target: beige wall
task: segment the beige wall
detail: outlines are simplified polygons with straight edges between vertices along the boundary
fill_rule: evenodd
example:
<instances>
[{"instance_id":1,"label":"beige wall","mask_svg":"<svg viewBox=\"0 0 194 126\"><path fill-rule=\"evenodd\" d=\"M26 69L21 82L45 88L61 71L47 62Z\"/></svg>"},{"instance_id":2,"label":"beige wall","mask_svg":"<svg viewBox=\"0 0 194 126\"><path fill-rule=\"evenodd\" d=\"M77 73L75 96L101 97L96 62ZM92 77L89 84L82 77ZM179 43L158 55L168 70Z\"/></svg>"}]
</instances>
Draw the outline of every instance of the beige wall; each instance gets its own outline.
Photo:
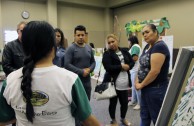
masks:
<instances>
[{"instance_id":1,"label":"beige wall","mask_svg":"<svg viewBox=\"0 0 194 126\"><path fill-rule=\"evenodd\" d=\"M57 0L47 0L47 20L51 25L52 23L53 27L57 27Z\"/></svg>"},{"instance_id":2,"label":"beige wall","mask_svg":"<svg viewBox=\"0 0 194 126\"><path fill-rule=\"evenodd\" d=\"M69 45L70 44L73 42L74 30L75 26L79 25L83 25L86 26L87 31L89 34L89 42L93 42L96 48L97 47L104 47L105 31L106 31L105 26L105 22L104 24L105 19L105 15L104 13L105 9L101 8L90 7L86 6L71 5L59 3L57 9L58 7L58 25L63 31L65 36L68 40Z\"/></svg>"},{"instance_id":3,"label":"beige wall","mask_svg":"<svg viewBox=\"0 0 194 126\"><path fill-rule=\"evenodd\" d=\"M35 1L29 2L31 1L25 2L21 1L3 0L1 0L1 16L2 26L2 30L4 33L4 30L16 30L17 26L18 23L25 20L21 17L21 15L22 11L27 10L29 13L30 11L30 18L24 21L37 20L47 20L47 11L46 2L39 1ZM4 35L3 35L3 39L0 43L1 43L0 47L1 49L4 45Z\"/></svg>"},{"instance_id":4,"label":"beige wall","mask_svg":"<svg viewBox=\"0 0 194 126\"><path fill-rule=\"evenodd\" d=\"M58 27L62 29L70 44L73 40L73 32L75 25L82 24L86 26L89 33L89 41L94 43L96 47L104 47L105 36L113 30L113 25L114 17L117 16L120 24L121 30L121 41L120 46L128 46L126 33L124 27L126 23L133 20L137 20L141 21L153 19L158 19L166 16L169 21L171 28L167 31L167 35L174 35L174 48L177 48L181 46L186 46L193 45L194 35L193 36L194 30L193 26L194 24L194 17L192 13L193 12L194 2L193 0L176 0L176 3L174 0L168 1L166 0L148 1L141 2L123 7L115 9L113 15L112 10L105 7L108 2L105 1L104 5L100 6L103 2L103 0L98 1L98 0L94 4L89 2L84 5L84 2L79 2L79 0L73 1L76 3L69 3L68 0L57 0L57 5L53 8L51 4L47 6L47 0L25 0L25 2L22 0L0 0L1 5L0 8L0 28L1 26L0 34L1 32L0 41L0 47L2 49L4 41L3 34L4 29L15 30L18 23L23 20L21 16L22 11L26 10L30 12L30 18L25 21L36 20L43 20L47 21L52 20L53 27ZM52 15L54 15L51 10L52 9L58 14L54 17L58 20L53 19ZM64 1L60 3L59 1Z\"/></svg>"},{"instance_id":5,"label":"beige wall","mask_svg":"<svg viewBox=\"0 0 194 126\"><path fill-rule=\"evenodd\" d=\"M76 3L68 3L68 1L63 0L63 2L60 2L60 0L55 0L54 4L52 4L53 0L24 0L26 1L20 0L0 0L2 6L1 6L0 10L1 18L1 22L0 26L2 26L2 31L7 30L16 30L16 27L19 22L24 20L21 16L21 14L23 10L27 10L30 14L30 18L25 21L38 20L43 20L47 21L53 25L53 27L58 27L62 29L65 35L65 36L68 40L69 44L73 41L73 31L75 26L81 24L86 26L87 30L89 33L89 42L93 42L95 45L95 47L104 47L104 40L107 33L109 33L112 28L112 11L106 8L105 9L106 3L101 3L105 0L99 0L101 1L96 0L96 2L92 3L87 0L85 0L85 3L89 2L87 3L89 4L84 5L84 1L80 2L78 1L80 0L74 1ZM3 48L4 44L4 37L3 32L0 34L2 35L0 44L0 48ZM55 4L56 1L56 6ZM101 6L98 5L103 5Z\"/></svg>"},{"instance_id":6,"label":"beige wall","mask_svg":"<svg viewBox=\"0 0 194 126\"><path fill-rule=\"evenodd\" d=\"M121 46L127 46L127 38L126 33L124 27L126 23L135 20L141 21L153 19L159 19L166 16L169 21L171 28L167 31L167 35L173 35L174 37L174 48L178 48L181 46L187 46L194 45L194 13L193 15L194 1L192 0L164 0L155 0L148 2L147 1L132 5L121 8L115 9L114 14L118 16L120 23L122 27L121 42Z\"/></svg>"},{"instance_id":7,"label":"beige wall","mask_svg":"<svg viewBox=\"0 0 194 126\"><path fill-rule=\"evenodd\" d=\"M106 0L57 0L60 2L70 3L73 4L84 5L96 7L106 7L107 5L107 4Z\"/></svg>"}]
</instances>

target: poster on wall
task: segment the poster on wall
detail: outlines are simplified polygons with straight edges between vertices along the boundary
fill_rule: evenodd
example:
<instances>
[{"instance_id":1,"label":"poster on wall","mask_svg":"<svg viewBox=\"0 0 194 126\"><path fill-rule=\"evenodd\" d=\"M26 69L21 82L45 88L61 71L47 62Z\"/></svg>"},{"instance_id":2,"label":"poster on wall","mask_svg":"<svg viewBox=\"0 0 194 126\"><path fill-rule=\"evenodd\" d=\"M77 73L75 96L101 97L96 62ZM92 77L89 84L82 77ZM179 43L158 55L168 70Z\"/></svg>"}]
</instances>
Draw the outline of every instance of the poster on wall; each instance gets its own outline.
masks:
<instances>
[{"instance_id":1,"label":"poster on wall","mask_svg":"<svg viewBox=\"0 0 194 126\"><path fill-rule=\"evenodd\" d=\"M182 47L179 52L171 78L169 84L164 100L161 110L156 123L156 126L194 126L194 46L189 46L191 47Z\"/></svg>"},{"instance_id":2,"label":"poster on wall","mask_svg":"<svg viewBox=\"0 0 194 126\"><path fill-rule=\"evenodd\" d=\"M185 90L182 94L182 97L177 109L173 118L172 125L173 126L181 125L184 126L193 126L194 124L194 66L193 64L189 78L187 82L187 84L185 88Z\"/></svg>"},{"instance_id":3,"label":"poster on wall","mask_svg":"<svg viewBox=\"0 0 194 126\"><path fill-rule=\"evenodd\" d=\"M173 36L172 35L170 36L160 36L161 39L165 42L169 49L170 53L170 62L169 73L172 73L173 57ZM143 40L142 43L142 50L143 50L147 43Z\"/></svg>"}]
</instances>

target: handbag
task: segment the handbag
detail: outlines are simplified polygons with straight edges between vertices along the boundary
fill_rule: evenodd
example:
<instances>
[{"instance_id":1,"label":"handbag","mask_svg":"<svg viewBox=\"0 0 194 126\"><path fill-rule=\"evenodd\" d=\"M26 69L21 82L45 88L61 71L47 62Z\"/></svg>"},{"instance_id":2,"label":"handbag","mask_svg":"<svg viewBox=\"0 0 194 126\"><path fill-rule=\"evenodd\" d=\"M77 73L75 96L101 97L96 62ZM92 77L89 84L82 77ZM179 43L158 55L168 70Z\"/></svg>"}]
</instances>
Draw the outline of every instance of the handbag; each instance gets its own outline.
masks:
<instances>
[{"instance_id":1,"label":"handbag","mask_svg":"<svg viewBox=\"0 0 194 126\"><path fill-rule=\"evenodd\" d=\"M98 80L100 76L101 69L100 69L99 74L97 79L97 83L95 88L94 91L94 95L93 95L96 100L100 100L109 99L113 97L117 96L117 95L114 82L113 81L109 82L103 82L99 84L98 85ZM101 68L102 64L102 62L100 67Z\"/></svg>"},{"instance_id":2,"label":"handbag","mask_svg":"<svg viewBox=\"0 0 194 126\"><path fill-rule=\"evenodd\" d=\"M98 85L96 85L94 92L94 98L98 100L110 99L111 98L117 96L117 95L114 84L113 82L104 82Z\"/></svg>"}]
</instances>

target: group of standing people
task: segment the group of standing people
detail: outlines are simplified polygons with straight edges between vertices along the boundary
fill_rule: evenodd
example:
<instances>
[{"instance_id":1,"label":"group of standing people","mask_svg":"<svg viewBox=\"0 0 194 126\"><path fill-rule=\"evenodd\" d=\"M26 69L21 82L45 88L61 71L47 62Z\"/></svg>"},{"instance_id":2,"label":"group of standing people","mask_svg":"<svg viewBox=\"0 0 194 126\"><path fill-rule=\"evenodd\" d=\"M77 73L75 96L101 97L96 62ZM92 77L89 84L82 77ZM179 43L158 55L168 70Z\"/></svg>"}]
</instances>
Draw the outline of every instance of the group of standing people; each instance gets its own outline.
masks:
<instances>
[{"instance_id":1,"label":"group of standing people","mask_svg":"<svg viewBox=\"0 0 194 126\"><path fill-rule=\"evenodd\" d=\"M66 125L71 126L75 125L100 126L99 122L92 114L89 102L91 94L91 81L90 74L95 68L95 61L93 52L91 47L85 43L86 28L79 24L74 30L74 41L67 49L63 32L58 28L54 29L51 25L43 21L32 21L28 23L22 22L17 26L18 38L5 46L2 59L3 65L3 69L7 77L7 79L4 84L3 93L1 98L5 99L6 103L14 110L17 121L13 117L13 120L7 120L7 123L13 123L17 122L17 125L27 125L32 122L35 125L51 125ZM141 122L140 126L149 126L152 120L155 125L159 113L168 84L168 72L170 56L168 48L162 40L159 40L159 35L155 25L149 24L143 28L142 33L144 40L148 43L143 50L142 53L139 45L137 37L133 36L128 39L130 50L119 47L119 42L117 36L113 34L109 34L106 39L107 44L108 46L107 51L104 52L102 62L106 72L103 81L108 82L112 81L115 85L117 96L110 98L109 108L109 112L111 120L110 125L113 126L119 126L115 116L117 103L118 99L120 103L120 122L126 126L131 126L131 123L127 121L126 116L128 105L128 91L132 86L132 100L130 104L132 105L136 104L135 109L140 109ZM6 114L6 110L0 110Z\"/></svg>"},{"instance_id":2,"label":"group of standing people","mask_svg":"<svg viewBox=\"0 0 194 126\"><path fill-rule=\"evenodd\" d=\"M85 27L81 25L76 27L74 31L74 35L75 41L69 48L65 50L64 43L64 37L63 32L59 29L54 29L49 23L42 21L32 21L28 23L21 22L18 26L17 33L18 31L18 39L6 45L3 54L3 69L14 67L7 72L5 71L7 78L3 85L1 97L1 105L0 115L1 117L7 115L11 117L16 117L11 120L5 120L3 124L16 123L16 125L27 125L31 123L37 126L47 125L54 126L58 125L60 126L64 125L73 126L75 125L75 120L78 120L81 125L90 126L101 126L97 119L93 116L89 102L91 91L91 87L90 74L93 70L95 66L95 62L92 48L84 43L85 35L86 31ZM8 104L15 113L11 113L6 109L2 109ZM20 66L15 67L16 63L21 63ZM22 53L15 52L19 50Z\"/></svg>"},{"instance_id":3,"label":"group of standing people","mask_svg":"<svg viewBox=\"0 0 194 126\"><path fill-rule=\"evenodd\" d=\"M128 105L137 105L132 109L140 109L141 122L139 126L150 126L152 120L155 126L155 124L162 105L163 100L168 86L168 75L170 56L169 50L167 46L163 40L159 39L159 34L155 25L153 24L149 24L143 27L142 34L144 39L147 44L141 53L140 47L138 44L138 40L136 36L132 36L128 39L130 48L129 52L122 48L118 47L118 39L115 35L111 34L107 36L106 40L107 40L108 49L104 52L102 62L106 71L103 82L108 82L113 81L116 88L117 96L110 98L109 108L109 112L111 119L111 126L118 126L115 116L115 112L118 98L121 105L120 109L121 113L120 118L121 123L126 126L130 126L132 124L126 120L125 117L127 110L128 94L128 90L132 85L132 100Z\"/></svg>"}]
</instances>

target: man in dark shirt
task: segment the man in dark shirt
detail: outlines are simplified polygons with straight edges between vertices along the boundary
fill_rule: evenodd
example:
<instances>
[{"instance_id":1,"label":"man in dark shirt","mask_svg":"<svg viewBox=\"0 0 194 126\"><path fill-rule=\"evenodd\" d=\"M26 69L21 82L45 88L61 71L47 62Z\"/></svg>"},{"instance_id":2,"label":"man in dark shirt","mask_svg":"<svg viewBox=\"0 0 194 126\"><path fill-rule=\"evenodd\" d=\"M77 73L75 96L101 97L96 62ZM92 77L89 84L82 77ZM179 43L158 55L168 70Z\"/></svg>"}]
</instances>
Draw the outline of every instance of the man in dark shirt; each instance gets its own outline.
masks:
<instances>
[{"instance_id":1,"label":"man in dark shirt","mask_svg":"<svg viewBox=\"0 0 194 126\"><path fill-rule=\"evenodd\" d=\"M93 72L94 69L96 64L93 53L92 54L92 49L87 43L86 45L85 38L86 29L84 26L80 25L79 25L75 27L74 32L74 41L71 46L68 47L66 52L65 55L65 68L77 74L80 78L89 100L90 100L91 94L91 82L90 73ZM82 125L78 119L76 119L76 126L82 126Z\"/></svg>"},{"instance_id":2,"label":"man in dark shirt","mask_svg":"<svg viewBox=\"0 0 194 126\"><path fill-rule=\"evenodd\" d=\"M21 41L22 33L24 26L25 28L26 22L21 22L17 25L17 29L18 37L17 39L7 43L4 48L2 58L2 64L3 70L5 73L7 77L12 71L16 70L22 67L23 65L24 54Z\"/></svg>"},{"instance_id":3,"label":"man in dark shirt","mask_svg":"<svg viewBox=\"0 0 194 126\"><path fill-rule=\"evenodd\" d=\"M21 41L23 28L25 27L26 23L26 22L22 21L24 22L20 22L17 26L18 39L17 37L17 39L7 43L4 48L2 58L2 64L3 70L7 77L11 72L12 72L22 67L23 66L24 54L22 45ZM14 126L17 124L12 124L12 126Z\"/></svg>"},{"instance_id":4,"label":"man in dark shirt","mask_svg":"<svg viewBox=\"0 0 194 126\"><path fill-rule=\"evenodd\" d=\"M91 82L90 73L92 73L94 69L96 64L92 50L92 49L87 43L86 45L85 38L86 29L84 26L80 25L78 25L74 30L74 43L70 46L68 47L66 52L65 55L65 68L77 74L80 78L82 82L87 95L89 100L90 100L91 94Z\"/></svg>"}]
</instances>

